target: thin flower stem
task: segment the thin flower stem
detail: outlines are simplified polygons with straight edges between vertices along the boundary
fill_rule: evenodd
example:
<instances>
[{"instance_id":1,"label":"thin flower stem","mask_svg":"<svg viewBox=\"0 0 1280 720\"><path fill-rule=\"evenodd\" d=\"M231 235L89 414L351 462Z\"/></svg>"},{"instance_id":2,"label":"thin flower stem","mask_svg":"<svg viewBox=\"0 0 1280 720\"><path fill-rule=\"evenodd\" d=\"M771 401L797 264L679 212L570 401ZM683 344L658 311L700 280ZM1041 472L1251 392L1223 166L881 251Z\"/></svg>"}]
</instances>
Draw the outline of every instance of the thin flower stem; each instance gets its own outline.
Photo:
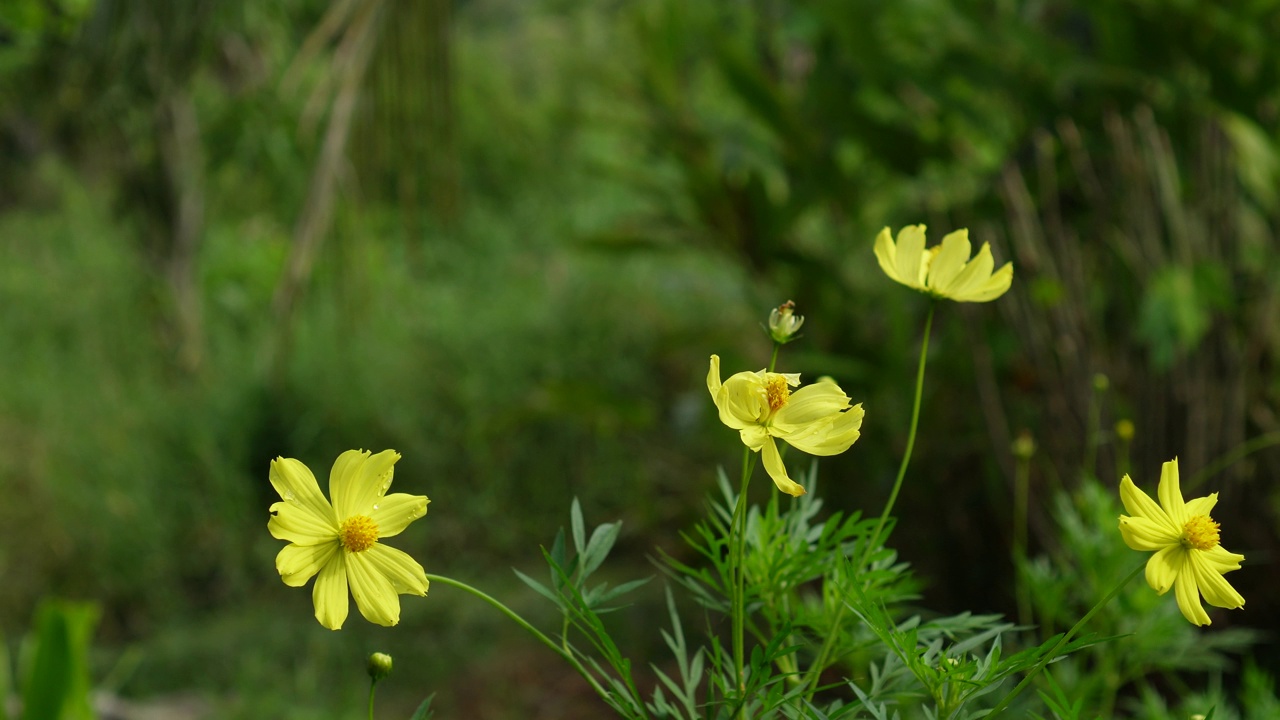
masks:
<instances>
[{"instance_id":1,"label":"thin flower stem","mask_svg":"<svg viewBox=\"0 0 1280 720\"><path fill-rule=\"evenodd\" d=\"M1101 609L1117 595L1140 573L1145 569L1146 561L1136 567L1100 601L1091 608L1076 624L1071 627L1053 647L1022 680L1017 686L1000 701L986 717L995 718L1006 708L1049 662L1056 658L1058 653L1085 624Z\"/></svg>"},{"instance_id":2,"label":"thin flower stem","mask_svg":"<svg viewBox=\"0 0 1280 720\"><path fill-rule=\"evenodd\" d=\"M890 495L873 533L855 570L860 573L866 565L875 549L888 517L897 499L913 450L917 432L923 385L931 329L936 303L931 302L925 325L918 367L910 428L905 451ZM809 669L808 689L805 699L811 699L816 689L821 674L837 639L846 604L841 602L837 607L831 628L827 635L816 659Z\"/></svg>"},{"instance_id":3,"label":"thin flower stem","mask_svg":"<svg viewBox=\"0 0 1280 720\"><path fill-rule=\"evenodd\" d=\"M602 699L608 700L608 693L570 651L564 649L507 606L491 596L465 583L443 576L428 573L426 577L431 581L451 586L469 593L488 603L535 637L571 665L591 686Z\"/></svg>"},{"instance_id":4,"label":"thin flower stem","mask_svg":"<svg viewBox=\"0 0 1280 720\"><path fill-rule=\"evenodd\" d=\"M1199 471L1186 484L1186 490L1191 491L1208 479L1219 473L1250 454L1275 445L1280 445L1280 430L1255 437L1238 446Z\"/></svg>"},{"instance_id":5,"label":"thin flower stem","mask_svg":"<svg viewBox=\"0 0 1280 720\"><path fill-rule=\"evenodd\" d=\"M918 366L910 429L904 454L891 493L869 542L866 546L862 559L858 566L859 571L865 567L875 549L888 518L898 497L913 450L917 433L922 393L932 322L936 305L931 302L926 321Z\"/></svg>"},{"instance_id":6,"label":"thin flower stem","mask_svg":"<svg viewBox=\"0 0 1280 720\"><path fill-rule=\"evenodd\" d=\"M374 704L375 690L377 682L376 680L371 680L368 702L368 716L369 720L374 720Z\"/></svg>"},{"instance_id":7,"label":"thin flower stem","mask_svg":"<svg viewBox=\"0 0 1280 720\"><path fill-rule=\"evenodd\" d=\"M734 656L735 678L740 693L745 693L744 658L745 574L744 566L747 492L755 458L750 449L744 447L740 488L731 525L731 533L733 540L732 572L734 583L732 601L733 650ZM738 718L746 718L745 697Z\"/></svg>"}]
</instances>

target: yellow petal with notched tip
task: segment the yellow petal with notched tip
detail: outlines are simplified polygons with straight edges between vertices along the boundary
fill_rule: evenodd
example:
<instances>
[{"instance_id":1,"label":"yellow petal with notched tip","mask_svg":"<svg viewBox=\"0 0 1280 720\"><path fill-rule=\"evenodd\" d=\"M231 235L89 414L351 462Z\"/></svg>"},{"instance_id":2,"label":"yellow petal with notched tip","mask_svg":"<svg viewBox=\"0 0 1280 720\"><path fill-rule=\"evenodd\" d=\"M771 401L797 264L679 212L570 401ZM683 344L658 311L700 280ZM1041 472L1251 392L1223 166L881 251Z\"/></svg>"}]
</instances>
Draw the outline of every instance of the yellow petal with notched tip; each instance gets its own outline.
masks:
<instances>
[{"instance_id":1,"label":"yellow petal with notched tip","mask_svg":"<svg viewBox=\"0 0 1280 720\"><path fill-rule=\"evenodd\" d=\"M277 554L276 567L284 583L292 587L302 587L327 564L332 561L335 553L341 551L341 544L335 540L321 545L303 546L293 544L287 545Z\"/></svg>"},{"instance_id":2,"label":"yellow petal with notched tip","mask_svg":"<svg viewBox=\"0 0 1280 720\"><path fill-rule=\"evenodd\" d=\"M1184 558L1184 569L1178 575L1175 585L1175 594L1179 608L1186 619L1193 624L1199 626L1211 625L1211 621L1199 599L1198 587L1194 577L1194 572L1190 566L1190 558Z\"/></svg>"},{"instance_id":3,"label":"yellow petal with notched tip","mask_svg":"<svg viewBox=\"0 0 1280 720\"><path fill-rule=\"evenodd\" d=\"M1191 553L1189 560L1195 574L1195 582L1207 602L1213 606L1230 609L1238 608L1244 606L1245 600L1215 568L1204 558L1202 553Z\"/></svg>"},{"instance_id":4,"label":"yellow petal with notched tip","mask_svg":"<svg viewBox=\"0 0 1280 720\"><path fill-rule=\"evenodd\" d=\"M1119 529L1126 544L1132 549L1140 551L1157 551L1171 545L1180 543L1180 536L1170 533L1169 529L1164 525L1142 517L1120 516Z\"/></svg>"},{"instance_id":5,"label":"yellow petal with notched tip","mask_svg":"<svg viewBox=\"0 0 1280 720\"><path fill-rule=\"evenodd\" d=\"M300 545L316 545L329 542L338 537L338 526L331 514L322 517L315 514L310 507L292 502L283 501L272 504L269 509L272 515L268 523L268 529L273 537Z\"/></svg>"},{"instance_id":6,"label":"yellow petal with notched tip","mask_svg":"<svg viewBox=\"0 0 1280 720\"><path fill-rule=\"evenodd\" d=\"M786 404L771 417L770 426L784 433L799 431L816 422L829 419L849 406L849 397L834 382L819 382L802 388L791 394Z\"/></svg>"},{"instance_id":7,"label":"yellow petal with notched tip","mask_svg":"<svg viewBox=\"0 0 1280 720\"><path fill-rule=\"evenodd\" d=\"M397 549L378 543L362 554L366 557L373 570L389 580L396 593L423 596L427 595L428 583L423 567L409 555Z\"/></svg>"},{"instance_id":8,"label":"yellow petal with notched tip","mask_svg":"<svg viewBox=\"0 0 1280 720\"><path fill-rule=\"evenodd\" d=\"M378 538L392 537L400 533L413 521L425 515L429 501L426 496L397 493L384 496L378 500L369 516L378 529Z\"/></svg>"},{"instance_id":9,"label":"yellow petal with notched tip","mask_svg":"<svg viewBox=\"0 0 1280 720\"><path fill-rule=\"evenodd\" d=\"M1136 486L1127 474L1122 478L1120 491L1122 503L1129 515L1150 520L1161 526L1173 535L1181 536L1182 527L1173 523L1168 514L1143 491Z\"/></svg>"},{"instance_id":10,"label":"yellow petal with notched tip","mask_svg":"<svg viewBox=\"0 0 1280 720\"><path fill-rule=\"evenodd\" d=\"M295 459L278 457L270 463L269 481L283 500L306 508L318 517L332 517L333 511L329 502L323 495L313 474L304 464Z\"/></svg>"},{"instance_id":11,"label":"yellow petal with notched tip","mask_svg":"<svg viewBox=\"0 0 1280 720\"><path fill-rule=\"evenodd\" d=\"M811 432L784 438L791 446L810 454L820 456L830 456L843 453L860 437L860 428L864 415L862 405L858 404L846 411L837 415L829 422L821 425Z\"/></svg>"},{"instance_id":12,"label":"yellow petal with notched tip","mask_svg":"<svg viewBox=\"0 0 1280 720\"><path fill-rule=\"evenodd\" d=\"M1185 551L1180 544L1165 547L1151 556L1146 564L1145 577L1149 586L1159 594L1165 594L1175 582L1184 560Z\"/></svg>"},{"instance_id":13,"label":"yellow petal with notched tip","mask_svg":"<svg viewBox=\"0 0 1280 720\"><path fill-rule=\"evenodd\" d=\"M1188 518L1185 506L1180 489L1180 484L1177 457L1172 460L1164 463L1158 488L1158 495L1161 506L1174 525L1180 528L1185 524Z\"/></svg>"},{"instance_id":14,"label":"yellow petal with notched tip","mask_svg":"<svg viewBox=\"0 0 1280 720\"><path fill-rule=\"evenodd\" d=\"M877 236L874 245L874 251L882 271L889 277L898 282L903 282L897 273L896 254L896 247L893 242L890 227L884 227Z\"/></svg>"},{"instance_id":15,"label":"yellow petal with notched tip","mask_svg":"<svg viewBox=\"0 0 1280 720\"><path fill-rule=\"evenodd\" d=\"M943 239L938 252L930 264L927 284L929 288L942 295L948 295L956 278L961 272L969 258L970 246L967 229L961 229L948 234Z\"/></svg>"},{"instance_id":16,"label":"yellow petal with notched tip","mask_svg":"<svg viewBox=\"0 0 1280 720\"><path fill-rule=\"evenodd\" d=\"M799 496L805 494L805 489L789 477L784 464L779 453L774 438L766 438L766 440L761 449L763 464L767 473L780 491L793 496Z\"/></svg>"},{"instance_id":17,"label":"yellow petal with notched tip","mask_svg":"<svg viewBox=\"0 0 1280 720\"><path fill-rule=\"evenodd\" d=\"M313 601L315 608L315 616L322 626L332 630L337 630L341 628L349 612L348 589L345 552L337 552L330 561L321 568L313 589Z\"/></svg>"},{"instance_id":18,"label":"yellow petal with notched tip","mask_svg":"<svg viewBox=\"0 0 1280 720\"><path fill-rule=\"evenodd\" d=\"M1208 516L1216 505L1218 493L1213 493L1208 496L1191 500L1185 503L1185 512L1188 519L1192 517L1203 515Z\"/></svg>"},{"instance_id":19,"label":"yellow petal with notched tip","mask_svg":"<svg viewBox=\"0 0 1280 720\"><path fill-rule=\"evenodd\" d=\"M924 268L925 232L925 225L913 225L902 228L898 233L896 245L896 268L898 281L918 289L924 289L922 269Z\"/></svg>"},{"instance_id":20,"label":"yellow petal with notched tip","mask_svg":"<svg viewBox=\"0 0 1280 720\"><path fill-rule=\"evenodd\" d=\"M380 572L366 552L361 553L351 553L347 555L347 578L351 593L361 614L369 621L384 626L393 626L398 623L400 614L400 601L391 580Z\"/></svg>"}]
</instances>

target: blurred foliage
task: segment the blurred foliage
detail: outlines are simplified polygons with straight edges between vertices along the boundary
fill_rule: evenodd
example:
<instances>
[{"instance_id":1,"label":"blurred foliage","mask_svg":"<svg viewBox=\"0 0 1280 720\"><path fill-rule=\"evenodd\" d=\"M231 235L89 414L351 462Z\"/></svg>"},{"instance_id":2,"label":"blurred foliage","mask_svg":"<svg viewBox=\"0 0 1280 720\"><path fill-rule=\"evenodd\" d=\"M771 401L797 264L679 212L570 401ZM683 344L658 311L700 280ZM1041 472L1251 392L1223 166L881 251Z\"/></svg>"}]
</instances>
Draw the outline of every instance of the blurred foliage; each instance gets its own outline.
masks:
<instances>
[{"instance_id":1,"label":"blurred foliage","mask_svg":"<svg viewBox=\"0 0 1280 720\"><path fill-rule=\"evenodd\" d=\"M229 700L223 715L316 717L345 699L330 681L348 648L320 640L303 660L292 642L309 625L280 626L261 656L237 668L219 660L229 642L256 642L263 616L227 619L278 591L265 524L267 461L278 454L316 463L354 445L403 451L401 483L433 498L430 535L408 549L432 563L485 574L527 555L527 538L547 536L567 497L628 522L615 553L639 563L651 537L678 556L671 529L686 526L732 439L715 432L700 378L707 355L763 366L766 338L740 332L790 296L809 319L785 360L802 373L833 374L870 412L864 437L851 453L824 466L826 499L838 509L875 507L889 487L910 409L905 400L922 306L878 276L869 248L878 228L925 220L936 232L966 225L1019 273L998 314L957 312L939 322L922 427L926 448L898 506L937 531L894 537L940 611L1010 609L1013 574L1004 563L1013 472L1009 440L1025 427L1042 447L1032 478L1031 544L1053 552L1059 541L1043 500L1091 475L1111 488L1120 448L1104 428L1133 419L1132 466L1151 469L1175 454L1195 469L1280 426L1280 243L1280 2L1151 1L677 2L301 0L297 3L9 0L0 7L0 432L0 523L24 542L0 544L0 627L19 627L43 595L95 598L103 608L101 639L143 644L150 658L125 692L261 692L261 701ZM1233 545L1257 558L1277 551L1279 455L1269 448L1212 477ZM367 73L325 17L342 8L370 17ZM1279 600L1274 583L1241 579L1250 604L1238 622L1275 631L1275 621L1251 611ZM456 662L424 658L419 681L435 683ZM345 134L338 133L343 80L357 90ZM461 692L436 701L441 715L467 715ZM298 665L287 683L262 679L289 657ZM271 702L272 692L314 699L301 709ZM477 663L496 635L478 620ZM1098 372L1111 378L1110 392L1091 390ZM1256 681L1228 670L1228 689ZM344 140L325 163L326 141ZM1274 675L1273 652L1258 659Z\"/></svg>"}]
</instances>

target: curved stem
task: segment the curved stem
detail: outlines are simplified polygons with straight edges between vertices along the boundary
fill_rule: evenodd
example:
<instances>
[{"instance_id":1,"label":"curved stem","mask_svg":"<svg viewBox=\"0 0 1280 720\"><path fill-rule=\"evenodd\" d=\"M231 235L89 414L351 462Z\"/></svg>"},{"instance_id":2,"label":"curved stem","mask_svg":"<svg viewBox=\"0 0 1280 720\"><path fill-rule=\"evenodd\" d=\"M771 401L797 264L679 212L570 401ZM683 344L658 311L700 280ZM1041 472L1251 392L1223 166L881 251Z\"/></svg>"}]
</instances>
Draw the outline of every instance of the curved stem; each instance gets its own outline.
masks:
<instances>
[{"instance_id":1,"label":"curved stem","mask_svg":"<svg viewBox=\"0 0 1280 720\"><path fill-rule=\"evenodd\" d=\"M936 305L931 303L926 321L918 366L910 429L904 454L891 493L858 566L859 572L865 566L874 550L900 491L913 450L917 433L924 377L932 322Z\"/></svg>"},{"instance_id":2,"label":"curved stem","mask_svg":"<svg viewBox=\"0 0 1280 720\"><path fill-rule=\"evenodd\" d=\"M1193 490L1202 483L1250 454L1275 445L1280 445L1280 430L1255 437L1238 446L1205 467L1195 474L1186 485L1186 490Z\"/></svg>"},{"instance_id":3,"label":"curved stem","mask_svg":"<svg viewBox=\"0 0 1280 720\"><path fill-rule=\"evenodd\" d=\"M533 635L541 642L569 663L591 686L602 699L608 700L608 693L571 652L563 648L504 604L491 596L465 583L443 576L427 573L428 580L451 586L469 593L491 605L518 625Z\"/></svg>"},{"instance_id":4,"label":"curved stem","mask_svg":"<svg viewBox=\"0 0 1280 720\"><path fill-rule=\"evenodd\" d=\"M917 433L920 407L930 334L936 303L931 302L925 325L917 373L911 421L906 447L891 493L874 531L855 570L860 573L867 563L877 544L901 488L912 453ZM837 639L845 608L845 603L838 603L831 628L827 635L815 661L808 671L808 687L806 698L811 699L816 689L821 674Z\"/></svg>"},{"instance_id":5,"label":"curved stem","mask_svg":"<svg viewBox=\"0 0 1280 720\"><path fill-rule=\"evenodd\" d=\"M750 449L744 446L742 465L742 474L739 492L731 525L731 534L733 541L732 570L734 584L732 598L732 623L735 678L740 694L745 692L744 660L745 572L744 568L747 492L755 458ZM738 715L745 718L745 709Z\"/></svg>"},{"instance_id":6,"label":"curved stem","mask_svg":"<svg viewBox=\"0 0 1280 720\"><path fill-rule=\"evenodd\" d=\"M1061 638L1013 690L1004 697L986 717L993 718L997 717L1035 677L1050 661L1057 657L1058 651L1069 642L1076 632L1082 628L1086 622L1120 592L1140 573L1145 569L1146 560L1139 565L1116 586L1072 627Z\"/></svg>"}]
</instances>

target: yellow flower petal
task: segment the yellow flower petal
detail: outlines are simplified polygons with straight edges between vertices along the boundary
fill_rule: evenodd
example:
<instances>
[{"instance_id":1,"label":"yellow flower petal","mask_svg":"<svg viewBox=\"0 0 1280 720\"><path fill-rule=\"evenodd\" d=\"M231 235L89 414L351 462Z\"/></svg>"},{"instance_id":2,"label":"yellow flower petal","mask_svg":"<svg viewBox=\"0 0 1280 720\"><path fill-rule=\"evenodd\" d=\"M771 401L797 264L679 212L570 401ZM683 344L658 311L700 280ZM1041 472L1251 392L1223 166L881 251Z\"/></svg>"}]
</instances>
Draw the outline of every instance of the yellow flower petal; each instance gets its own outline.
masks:
<instances>
[{"instance_id":1,"label":"yellow flower petal","mask_svg":"<svg viewBox=\"0 0 1280 720\"><path fill-rule=\"evenodd\" d=\"M835 416L828 422L814 425L811 432L783 438L794 447L809 454L820 456L830 456L843 453L860 437L860 428L864 415L862 405L858 404L846 411Z\"/></svg>"},{"instance_id":2,"label":"yellow flower petal","mask_svg":"<svg viewBox=\"0 0 1280 720\"><path fill-rule=\"evenodd\" d=\"M793 496L799 496L805 494L805 490L802 486L790 479L787 473L785 466L777 449L774 439L770 437L766 439L761 449L764 468L779 490Z\"/></svg>"},{"instance_id":3,"label":"yellow flower petal","mask_svg":"<svg viewBox=\"0 0 1280 720\"><path fill-rule=\"evenodd\" d=\"M1164 463L1158 488L1158 495L1161 506L1174 524L1180 531L1187 521L1188 517L1180 489L1177 457L1172 460Z\"/></svg>"},{"instance_id":4,"label":"yellow flower petal","mask_svg":"<svg viewBox=\"0 0 1280 720\"><path fill-rule=\"evenodd\" d=\"M786 405L780 408L771 418L770 425L783 433L800 431L818 421L827 419L848 407L850 399L834 382L818 382L802 388L791 394Z\"/></svg>"},{"instance_id":5,"label":"yellow flower petal","mask_svg":"<svg viewBox=\"0 0 1280 720\"><path fill-rule=\"evenodd\" d=\"M760 425L750 425L740 430L740 437L742 441L747 447L753 451L758 451L770 438L765 428Z\"/></svg>"},{"instance_id":6,"label":"yellow flower petal","mask_svg":"<svg viewBox=\"0 0 1280 720\"><path fill-rule=\"evenodd\" d=\"M332 541L321 545L302 546L294 544L287 545L277 554L276 567L284 583L292 587L301 587L333 559L334 553L341 549L340 543Z\"/></svg>"},{"instance_id":7,"label":"yellow flower petal","mask_svg":"<svg viewBox=\"0 0 1280 720\"><path fill-rule=\"evenodd\" d=\"M373 570L379 573L390 581L395 591L400 594L426 595L429 584L422 566L408 554L394 548L378 543L363 554L372 566Z\"/></svg>"},{"instance_id":8,"label":"yellow flower petal","mask_svg":"<svg viewBox=\"0 0 1280 720\"><path fill-rule=\"evenodd\" d=\"M351 451L343 452L335 463L330 476L330 492L337 517L343 519L358 515L369 515L377 501L385 492L392 482L394 465L401 457L395 450L387 450L371 455L367 452Z\"/></svg>"},{"instance_id":9,"label":"yellow flower petal","mask_svg":"<svg viewBox=\"0 0 1280 720\"><path fill-rule=\"evenodd\" d=\"M722 385L721 381L720 360L718 355L712 354L710 357L710 366L706 381L709 391L714 401Z\"/></svg>"},{"instance_id":10,"label":"yellow flower petal","mask_svg":"<svg viewBox=\"0 0 1280 720\"><path fill-rule=\"evenodd\" d=\"M269 509L272 515L268 523L268 529L273 537L300 545L308 546L326 543L335 539L338 534L338 526L332 515L332 509L327 516L317 516L311 508L296 502L278 502L271 505Z\"/></svg>"},{"instance_id":11,"label":"yellow flower petal","mask_svg":"<svg viewBox=\"0 0 1280 720\"><path fill-rule=\"evenodd\" d=\"M1206 626L1211 624L1211 620L1205 611L1199 599L1198 589L1190 558L1183 558L1183 569L1178 575L1175 585L1175 594L1179 608L1186 619L1193 624L1199 626Z\"/></svg>"},{"instance_id":12,"label":"yellow flower petal","mask_svg":"<svg viewBox=\"0 0 1280 720\"><path fill-rule=\"evenodd\" d=\"M972 302L987 302L1002 296L1011 286L1013 275L1013 264L1007 261L1000 269L996 271L986 280L973 287L967 288L962 292L957 292L954 297L957 301Z\"/></svg>"},{"instance_id":13,"label":"yellow flower petal","mask_svg":"<svg viewBox=\"0 0 1280 720\"><path fill-rule=\"evenodd\" d=\"M1199 556L1202 561L1219 573L1223 573L1240 569L1240 563L1246 558L1242 555L1228 552L1219 544L1209 550L1199 552Z\"/></svg>"},{"instance_id":14,"label":"yellow flower petal","mask_svg":"<svg viewBox=\"0 0 1280 720\"><path fill-rule=\"evenodd\" d=\"M922 271L925 242L925 225L913 225L902 228L898 233L896 245L896 262L897 278L900 282L919 289L924 289Z\"/></svg>"},{"instance_id":15,"label":"yellow flower petal","mask_svg":"<svg viewBox=\"0 0 1280 720\"><path fill-rule=\"evenodd\" d=\"M896 256L896 247L893 242L890 227L884 227L877 236L874 245L874 252L883 272L892 279L901 283L905 281L897 274Z\"/></svg>"},{"instance_id":16,"label":"yellow flower petal","mask_svg":"<svg viewBox=\"0 0 1280 720\"><path fill-rule=\"evenodd\" d=\"M1188 518L1201 515L1208 516L1216 505L1218 493L1213 493L1208 496L1187 501L1185 505L1185 511Z\"/></svg>"},{"instance_id":17,"label":"yellow flower petal","mask_svg":"<svg viewBox=\"0 0 1280 720\"><path fill-rule=\"evenodd\" d=\"M278 457L270 463L269 481L284 501L296 504L308 509L318 517L332 517L333 511L329 502L323 495L313 474L304 464L295 459Z\"/></svg>"},{"instance_id":18,"label":"yellow flower petal","mask_svg":"<svg viewBox=\"0 0 1280 720\"><path fill-rule=\"evenodd\" d=\"M1185 558L1185 550L1179 544L1165 547L1151 556L1146 564L1145 573L1145 578L1149 586L1159 594L1164 595L1175 583Z\"/></svg>"},{"instance_id":19,"label":"yellow flower petal","mask_svg":"<svg viewBox=\"0 0 1280 720\"><path fill-rule=\"evenodd\" d=\"M315 616L322 626L332 630L337 630L341 628L349 612L348 589L345 552L334 553L333 559L321 568L313 589L313 601L315 608Z\"/></svg>"},{"instance_id":20,"label":"yellow flower petal","mask_svg":"<svg viewBox=\"0 0 1280 720\"><path fill-rule=\"evenodd\" d=\"M938 254L931 262L927 283L929 288L943 295L948 295L956 278L965 266L971 250L967 229L961 229L948 234L943 239Z\"/></svg>"},{"instance_id":21,"label":"yellow flower petal","mask_svg":"<svg viewBox=\"0 0 1280 720\"><path fill-rule=\"evenodd\" d=\"M1165 525L1142 517L1120 516L1119 528L1126 544L1132 549L1142 551L1158 551L1168 546L1180 543L1180 536L1171 532Z\"/></svg>"},{"instance_id":22,"label":"yellow flower petal","mask_svg":"<svg viewBox=\"0 0 1280 720\"><path fill-rule=\"evenodd\" d=\"M425 496L397 493L384 496L378 500L369 516L377 527L379 538L391 537L400 533L413 521L425 515L429 499Z\"/></svg>"},{"instance_id":23,"label":"yellow flower petal","mask_svg":"<svg viewBox=\"0 0 1280 720\"><path fill-rule=\"evenodd\" d=\"M1218 607L1232 609L1241 607L1245 604L1245 600L1203 556L1203 552L1191 552L1189 560L1195 574L1195 582L1204 598L1209 604Z\"/></svg>"},{"instance_id":24,"label":"yellow flower petal","mask_svg":"<svg viewBox=\"0 0 1280 720\"><path fill-rule=\"evenodd\" d=\"M367 556L368 552L361 553L348 553L346 559L347 578L351 593L361 614L369 621L384 626L394 626L399 622L400 602L390 579L384 575Z\"/></svg>"},{"instance_id":25,"label":"yellow flower petal","mask_svg":"<svg viewBox=\"0 0 1280 720\"><path fill-rule=\"evenodd\" d=\"M1144 518L1152 521L1166 529L1171 534L1180 536L1182 532L1182 527L1174 523L1159 505L1154 502L1145 492L1138 488L1126 473L1122 479L1120 491L1122 502L1126 510L1131 516Z\"/></svg>"}]
</instances>

